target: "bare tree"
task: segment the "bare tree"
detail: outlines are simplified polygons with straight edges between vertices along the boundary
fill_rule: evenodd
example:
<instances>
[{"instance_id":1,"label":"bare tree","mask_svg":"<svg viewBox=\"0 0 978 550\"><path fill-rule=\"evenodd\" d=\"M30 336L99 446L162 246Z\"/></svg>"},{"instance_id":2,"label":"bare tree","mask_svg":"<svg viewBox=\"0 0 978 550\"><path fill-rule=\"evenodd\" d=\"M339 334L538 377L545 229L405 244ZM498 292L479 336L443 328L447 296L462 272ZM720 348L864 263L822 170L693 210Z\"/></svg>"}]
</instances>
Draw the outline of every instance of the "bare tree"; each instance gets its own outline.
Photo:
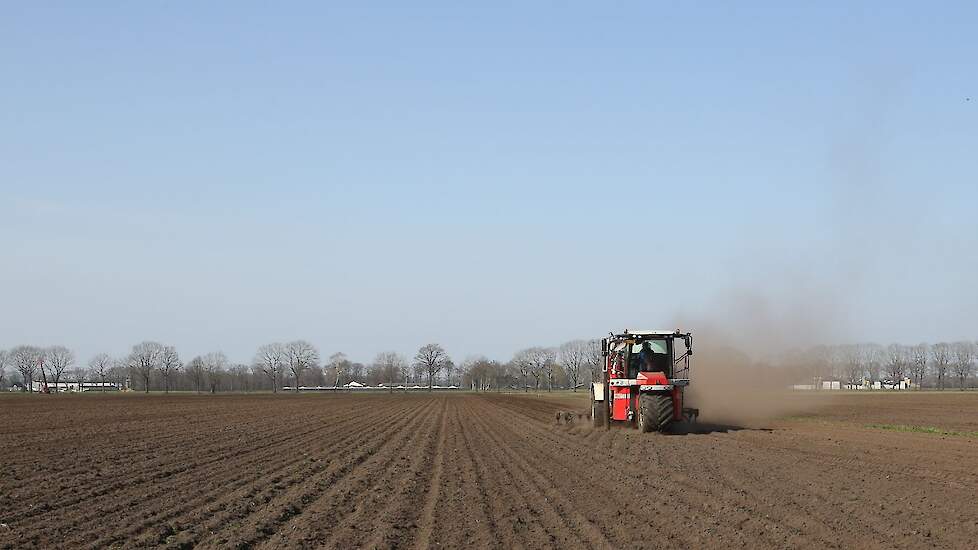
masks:
<instances>
[{"instance_id":1,"label":"bare tree","mask_svg":"<svg viewBox=\"0 0 978 550\"><path fill-rule=\"evenodd\" d=\"M958 380L960 389L964 389L966 383L972 372L976 354L976 348L974 343L969 341L962 341L952 344L953 368L954 373Z\"/></svg>"},{"instance_id":2,"label":"bare tree","mask_svg":"<svg viewBox=\"0 0 978 550\"><path fill-rule=\"evenodd\" d=\"M250 392L251 388L250 382L248 374L249 370L247 365L241 364L233 364L228 370L228 378L230 385L229 389L231 392L240 391ZM235 384L237 381L237 387Z\"/></svg>"},{"instance_id":3,"label":"bare tree","mask_svg":"<svg viewBox=\"0 0 978 550\"><path fill-rule=\"evenodd\" d=\"M79 366L68 371L73 380L77 381L77 391L84 391L84 387L89 375L88 369L84 367Z\"/></svg>"},{"instance_id":4,"label":"bare tree","mask_svg":"<svg viewBox=\"0 0 978 550\"><path fill-rule=\"evenodd\" d=\"M373 366L374 370L379 378L386 381L390 393L392 393L394 381L407 366L407 363L397 352L380 352L376 357Z\"/></svg>"},{"instance_id":5,"label":"bare tree","mask_svg":"<svg viewBox=\"0 0 978 550\"><path fill-rule=\"evenodd\" d=\"M210 393L216 393L218 389L218 384L221 377L226 371L229 365L229 360L223 352L218 351L205 354L202 358Z\"/></svg>"},{"instance_id":6,"label":"bare tree","mask_svg":"<svg viewBox=\"0 0 978 550\"><path fill-rule=\"evenodd\" d=\"M406 392L409 382L409 378L411 374L412 366L407 360L402 360L399 364L397 370L405 390Z\"/></svg>"},{"instance_id":7,"label":"bare tree","mask_svg":"<svg viewBox=\"0 0 978 550\"><path fill-rule=\"evenodd\" d=\"M413 379L419 383L424 380L425 376L426 369L424 364L417 362L411 364L410 368Z\"/></svg>"},{"instance_id":8,"label":"bare tree","mask_svg":"<svg viewBox=\"0 0 978 550\"><path fill-rule=\"evenodd\" d=\"M830 346L827 351L828 369L831 377L838 380L840 389L842 389L843 382L847 377L846 351L847 346L837 346Z\"/></svg>"},{"instance_id":9,"label":"bare tree","mask_svg":"<svg viewBox=\"0 0 978 550\"><path fill-rule=\"evenodd\" d=\"M366 373L366 367L363 363L355 362L351 362L348 368L348 378L351 380L356 380L358 381L363 380Z\"/></svg>"},{"instance_id":10,"label":"bare tree","mask_svg":"<svg viewBox=\"0 0 978 550\"><path fill-rule=\"evenodd\" d=\"M50 369L54 382L55 392L60 391L59 385L61 378L67 369L74 364L74 352L63 346L54 346L44 350L44 364Z\"/></svg>"},{"instance_id":11,"label":"bare tree","mask_svg":"<svg viewBox=\"0 0 978 550\"><path fill-rule=\"evenodd\" d=\"M536 369L542 374L546 376L548 383L548 391L552 393L556 363L556 351L552 348L541 348L540 352L536 359L538 363Z\"/></svg>"},{"instance_id":12,"label":"bare tree","mask_svg":"<svg viewBox=\"0 0 978 550\"><path fill-rule=\"evenodd\" d=\"M5 350L0 350L0 390L5 389L6 385L6 369L8 365L9 359L9 353Z\"/></svg>"},{"instance_id":13,"label":"bare tree","mask_svg":"<svg viewBox=\"0 0 978 550\"><path fill-rule=\"evenodd\" d=\"M93 357L89 362L89 368L92 376L97 377L100 382L100 391L104 391L105 381L106 377L109 375L109 371L113 365L113 360L108 354L100 353Z\"/></svg>"},{"instance_id":14,"label":"bare tree","mask_svg":"<svg viewBox=\"0 0 978 550\"><path fill-rule=\"evenodd\" d=\"M23 381L29 392L33 392L33 383L38 371L39 366L42 360L43 353L40 348L33 346L18 346L10 350L10 361L20 374Z\"/></svg>"},{"instance_id":15,"label":"bare tree","mask_svg":"<svg viewBox=\"0 0 978 550\"><path fill-rule=\"evenodd\" d=\"M443 368L448 386L454 386L454 375L456 368L455 363L449 357L444 364Z\"/></svg>"},{"instance_id":16,"label":"bare tree","mask_svg":"<svg viewBox=\"0 0 978 550\"><path fill-rule=\"evenodd\" d=\"M148 393L150 389L150 381L153 371L158 368L162 357L163 350L163 346L157 342L147 341L134 346L129 356L129 366L142 380L144 384L144 392Z\"/></svg>"},{"instance_id":17,"label":"bare tree","mask_svg":"<svg viewBox=\"0 0 978 550\"><path fill-rule=\"evenodd\" d=\"M129 356L112 359L112 364L107 373L107 377L125 391L132 390L131 374L132 370L129 365Z\"/></svg>"},{"instance_id":18,"label":"bare tree","mask_svg":"<svg viewBox=\"0 0 978 550\"><path fill-rule=\"evenodd\" d=\"M847 382L850 388L854 388L858 383L861 385L865 373L865 369L863 349L861 345L855 344L844 346L841 351Z\"/></svg>"},{"instance_id":19,"label":"bare tree","mask_svg":"<svg viewBox=\"0 0 978 550\"><path fill-rule=\"evenodd\" d=\"M439 344L433 343L424 345L420 348L415 357L415 365L427 376L428 392L432 391L433 381L437 373L444 369L446 365L450 360L446 352Z\"/></svg>"},{"instance_id":20,"label":"bare tree","mask_svg":"<svg viewBox=\"0 0 978 550\"><path fill-rule=\"evenodd\" d=\"M879 344L870 343L862 346L862 353L865 364L865 369L869 376L871 389L873 383L881 380L881 377L885 354L883 349Z\"/></svg>"},{"instance_id":21,"label":"bare tree","mask_svg":"<svg viewBox=\"0 0 978 550\"><path fill-rule=\"evenodd\" d=\"M907 347L896 343L887 346L886 351L886 369L887 377L894 383L898 384L904 380L909 364L909 351Z\"/></svg>"},{"instance_id":22,"label":"bare tree","mask_svg":"<svg viewBox=\"0 0 978 550\"><path fill-rule=\"evenodd\" d=\"M328 371L332 373L333 383L333 387L339 387L342 376L348 376L351 363L345 354L341 352L337 352L330 356L326 367Z\"/></svg>"},{"instance_id":23,"label":"bare tree","mask_svg":"<svg viewBox=\"0 0 978 550\"><path fill-rule=\"evenodd\" d=\"M297 394L301 375L308 369L313 368L317 368L320 360L318 351L313 345L306 341L302 340L298 340L286 344L285 348L287 364L294 378L294 386Z\"/></svg>"},{"instance_id":24,"label":"bare tree","mask_svg":"<svg viewBox=\"0 0 978 550\"><path fill-rule=\"evenodd\" d=\"M930 352L930 346L926 343L920 343L910 348L910 371L911 375L917 382L918 389L922 389L922 382L927 372L928 359Z\"/></svg>"},{"instance_id":25,"label":"bare tree","mask_svg":"<svg viewBox=\"0 0 978 550\"><path fill-rule=\"evenodd\" d=\"M951 359L951 345L945 342L941 342L934 345L931 350L931 357L934 368L934 372L937 376L937 387L942 390L945 389L947 373Z\"/></svg>"},{"instance_id":26,"label":"bare tree","mask_svg":"<svg viewBox=\"0 0 978 550\"><path fill-rule=\"evenodd\" d=\"M195 390L199 395L204 380L205 364L203 358L199 356L196 356L187 363L185 370L189 375L194 385Z\"/></svg>"},{"instance_id":27,"label":"bare tree","mask_svg":"<svg viewBox=\"0 0 978 550\"><path fill-rule=\"evenodd\" d=\"M476 391L487 391L493 384L494 369L498 368L498 363L489 360L483 356L473 356L465 359L460 366L460 371L461 383Z\"/></svg>"},{"instance_id":28,"label":"bare tree","mask_svg":"<svg viewBox=\"0 0 978 550\"><path fill-rule=\"evenodd\" d=\"M539 392L541 379L546 376L552 387L553 366L555 361L556 354L552 348L533 347L519 351L514 357L514 365L519 369L524 381L524 389L526 392L526 375L533 377L534 381L535 390Z\"/></svg>"},{"instance_id":29,"label":"bare tree","mask_svg":"<svg viewBox=\"0 0 978 550\"><path fill-rule=\"evenodd\" d=\"M271 379L272 385L273 393L277 393L278 388L281 375L286 364L286 354L284 346L278 343L272 343L260 347L257 352L253 362L254 366Z\"/></svg>"},{"instance_id":30,"label":"bare tree","mask_svg":"<svg viewBox=\"0 0 978 550\"><path fill-rule=\"evenodd\" d=\"M162 380L164 392L168 394L169 388L169 383L170 377L180 369L182 365L180 361L179 356L174 346L164 346L160 352L160 358L156 366L160 372Z\"/></svg>"},{"instance_id":31,"label":"bare tree","mask_svg":"<svg viewBox=\"0 0 978 550\"><path fill-rule=\"evenodd\" d=\"M571 382L573 391L576 392L583 370L588 364L588 350L589 342L582 340L575 340L562 344L559 349L559 359L565 370Z\"/></svg>"},{"instance_id":32,"label":"bare tree","mask_svg":"<svg viewBox=\"0 0 978 550\"><path fill-rule=\"evenodd\" d=\"M532 357L534 348L526 348L515 353L511 363L513 367L519 374L525 392L528 392L528 383L527 379L531 372L533 364Z\"/></svg>"},{"instance_id":33,"label":"bare tree","mask_svg":"<svg viewBox=\"0 0 978 550\"><path fill-rule=\"evenodd\" d=\"M586 341L586 363L590 371L591 379L591 383L602 380L603 357L601 349L601 344L600 340L594 339Z\"/></svg>"}]
</instances>

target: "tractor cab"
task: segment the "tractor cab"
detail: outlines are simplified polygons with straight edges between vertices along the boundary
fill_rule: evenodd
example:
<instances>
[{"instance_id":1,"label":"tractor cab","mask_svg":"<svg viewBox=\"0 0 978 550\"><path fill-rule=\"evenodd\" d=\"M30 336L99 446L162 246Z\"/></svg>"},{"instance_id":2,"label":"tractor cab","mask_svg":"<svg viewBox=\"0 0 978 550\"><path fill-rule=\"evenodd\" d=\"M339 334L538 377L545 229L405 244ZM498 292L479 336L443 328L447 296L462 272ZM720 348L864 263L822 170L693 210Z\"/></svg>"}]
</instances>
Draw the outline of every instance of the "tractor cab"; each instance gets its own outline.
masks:
<instances>
[{"instance_id":1,"label":"tractor cab","mask_svg":"<svg viewBox=\"0 0 978 550\"><path fill-rule=\"evenodd\" d=\"M602 340L602 352L604 356L603 381L592 385L592 415L595 425L609 426L614 421L631 423L643 431L662 431L673 421L695 418L699 411L683 407L683 390L689 383L690 359L692 355L692 334L679 331L625 331L619 334L612 333ZM683 353L677 357L677 343L683 344Z\"/></svg>"},{"instance_id":2,"label":"tractor cab","mask_svg":"<svg viewBox=\"0 0 978 550\"><path fill-rule=\"evenodd\" d=\"M673 344L671 339L643 339L624 347L627 355L625 362L628 366L628 378L637 378L640 372L660 372L671 377L672 369Z\"/></svg>"}]
</instances>

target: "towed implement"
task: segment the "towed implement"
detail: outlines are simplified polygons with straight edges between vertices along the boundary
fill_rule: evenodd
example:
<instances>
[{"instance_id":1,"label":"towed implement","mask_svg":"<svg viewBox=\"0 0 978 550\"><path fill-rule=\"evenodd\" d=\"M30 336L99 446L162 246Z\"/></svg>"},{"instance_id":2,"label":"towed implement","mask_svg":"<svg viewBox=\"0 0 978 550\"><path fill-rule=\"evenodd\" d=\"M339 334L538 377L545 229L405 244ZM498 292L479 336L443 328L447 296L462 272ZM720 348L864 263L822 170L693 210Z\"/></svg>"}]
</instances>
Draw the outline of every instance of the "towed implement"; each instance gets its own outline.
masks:
<instances>
[{"instance_id":1,"label":"towed implement","mask_svg":"<svg viewBox=\"0 0 978 550\"><path fill-rule=\"evenodd\" d=\"M695 421L699 413L698 409L684 407L684 392L690 381L689 375L692 352L692 333L661 331L625 331L620 334L612 334L602 340L602 381L591 383L591 417L595 427L609 428L612 423L629 425L643 432L664 431L675 421ZM677 357L676 345L681 342L684 348L683 353Z\"/></svg>"}]
</instances>

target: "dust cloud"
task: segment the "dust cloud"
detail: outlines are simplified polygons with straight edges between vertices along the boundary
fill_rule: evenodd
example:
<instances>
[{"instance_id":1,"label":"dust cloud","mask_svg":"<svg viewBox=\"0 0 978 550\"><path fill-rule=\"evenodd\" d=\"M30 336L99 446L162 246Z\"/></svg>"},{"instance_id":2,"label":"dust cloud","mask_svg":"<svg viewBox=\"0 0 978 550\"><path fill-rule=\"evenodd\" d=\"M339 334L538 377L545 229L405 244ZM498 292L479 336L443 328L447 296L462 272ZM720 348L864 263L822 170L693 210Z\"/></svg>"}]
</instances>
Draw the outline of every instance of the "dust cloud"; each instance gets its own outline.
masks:
<instances>
[{"instance_id":1,"label":"dust cloud","mask_svg":"<svg viewBox=\"0 0 978 550\"><path fill-rule=\"evenodd\" d=\"M805 296L781 297L745 289L731 292L715 301L714 306L709 312L677 316L678 326L693 332L693 350L691 384L686 395L686 406L699 408L702 421L748 427L761 427L780 417L810 411L816 404L810 397L790 389L792 384L810 382L786 357L804 357L803 349L835 339L842 326L840 308L834 306L831 297L817 292Z\"/></svg>"}]
</instances>

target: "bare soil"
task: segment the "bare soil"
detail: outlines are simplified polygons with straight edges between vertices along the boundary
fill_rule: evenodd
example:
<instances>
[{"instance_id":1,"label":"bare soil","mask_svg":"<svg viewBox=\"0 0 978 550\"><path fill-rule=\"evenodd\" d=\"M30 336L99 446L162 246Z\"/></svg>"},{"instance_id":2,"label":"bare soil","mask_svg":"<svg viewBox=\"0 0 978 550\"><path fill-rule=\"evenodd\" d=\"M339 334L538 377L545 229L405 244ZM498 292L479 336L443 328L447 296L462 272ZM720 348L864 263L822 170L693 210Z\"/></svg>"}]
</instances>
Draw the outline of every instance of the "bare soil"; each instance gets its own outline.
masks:
<instances>
[{"instance_id":1,"label":"bare soil","mask_svg":"<svg viewBox=\"0 0 978 550\"><path fill-rule=\"evenodd\" d=\"M799 396L814 413L773 421L756 428L704 424L669 435L555 424L555 410L584 407L582 400L513 395L104 396L5 396L0 399L0 547L140 547L517 548L974 548L978 537L978 438L964 434L978 419L978 392L954 394ZM884 425L943 427L957 435L871 427Z\"/></svg>"}]
</instances>

